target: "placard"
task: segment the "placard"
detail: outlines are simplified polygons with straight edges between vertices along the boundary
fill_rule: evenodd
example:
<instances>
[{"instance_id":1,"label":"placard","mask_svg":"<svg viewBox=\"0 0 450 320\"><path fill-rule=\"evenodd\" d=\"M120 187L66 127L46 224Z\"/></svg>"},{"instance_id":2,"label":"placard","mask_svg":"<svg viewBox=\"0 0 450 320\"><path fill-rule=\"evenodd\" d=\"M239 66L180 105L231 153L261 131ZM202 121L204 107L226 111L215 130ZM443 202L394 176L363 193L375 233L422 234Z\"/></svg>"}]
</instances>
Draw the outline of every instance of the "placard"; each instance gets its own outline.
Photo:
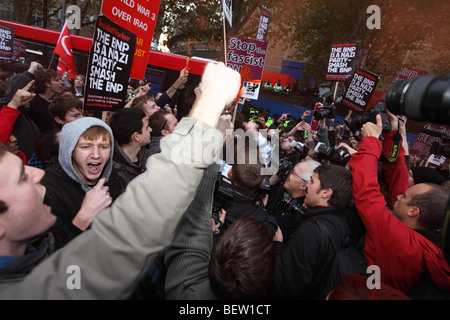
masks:
<instances>
[{"instance_id":1,"label":"placard","mask_svg":"<svg viewBox=\"0 0 450 320\"><path fill-rule=\"evenodd\" d=\"M13 58L14 46L14 27L2 24L0 24L0 58L9 59Z\"/></svg>"},{"instance_id":2,"label":"placard","mask_svg":"<svg viewBox=\"0 0 450 320\"><path fill-rule=\"evenodd\" d=\"M231 28L232 26L232 0L221 0L223 8L224 15L230 26Z\"/></svg>"},{"instance_id":3,"label":"placard","mask_svg":"<svg viewBox=\"0 0 450 320\"><path fill-rule=\"evenodd\" d=\"M270 10L264 7L262 7L258 30L257 33L256 40L265 42L267 33L270 15Z\"/></svg>"},{"instance_id":4,"label":"placard","mask_svg":"<svg viewBox=\"0 0 450 320\"><path fill-rule=\"evenodd\" d=\"M136 42L136 35L126 29L121 27L103 15L97 17L97 23L90 54L88 70L86 76L84 108L88 110L97 109L95 110L113 111L124 106L126 98L131 66L132 66Z\"/></svg>"},{"instance_id":5,"label":"placard","mask_svg":"<svg viewBox=\"0 0 450 320\"><path fill-rule=\"evenodd\" d=\"M12 60L16 61L20 59L25 59L26 49L27 47L25 42L15 39L14 40L14 51L13 55Z\"/></svg>"},{"instance_id":6,"label":"placard","mask_svg":"<svg viewBox=\"0 0 450 320\"><path fill-rule=\"evenodd\" d=\"M443 156L431 158L432 154L430 150L434 141L435 142L444 144L447 142L441 137L446 137L450 136L450 126L441 124L435 124L427 122L424 126L421 132L416 135L416 138L412 144L409 150L410 154L414 154L418 155L420 159L424 161L428 161L435 164L435 161L430 161L428 160L439 158L440 162Z\"/></svg>"},{"instance_id":7,"label":"placard","mask_svg":"<svg viewBox=\"0 0 450 320\"><path fill-rule=\"evenodd\" d=\"M326 77L326 81L344 81L351 77L355 70L358 54L358 50L360 41L352 41L354 42L340 43L336 43L332 44Z\"/></svg>"},{"instance_id":8,"label":"placard","mask_svg":"<svg viewBox=\"0 0 450 320\"><path fill-rule=\"evenodd\" d=\"M343 99L341 103L354 111L358 113L363 113L367 107L369 103L373 93L379 81L379 76L368 71L358 68L353 75L348 86L345 94Z\"/></svg>"},{"instance_id":9,"label":"placard","mask_svg":"<svg viewBox=\"0 0 450 320\"><path fill-rule=\"evenodd\" d=\"M227 55L227 66L239 72L243 76L244 82L247 91L243 98L258 99L259 93L261 86L261 82L268 45L266 42L256 41L258 40L235 37L230 37L228 42Z\"/></svg>"},{"instance_id":10,"label":"placard","mask_svg":"<svg viewBox=\"0 0 450 320\"><path fill-rule=\"evenodd\" d=\"M120 1L104 0L102 4L101 12L111 20L120 26L132 32L137 36L136 39L134 58L131 70L130 77L136 79L142 80L145 75L146 67L148 63L150 49L161 0L122 0Z\"/></svg>"}]
</instances>

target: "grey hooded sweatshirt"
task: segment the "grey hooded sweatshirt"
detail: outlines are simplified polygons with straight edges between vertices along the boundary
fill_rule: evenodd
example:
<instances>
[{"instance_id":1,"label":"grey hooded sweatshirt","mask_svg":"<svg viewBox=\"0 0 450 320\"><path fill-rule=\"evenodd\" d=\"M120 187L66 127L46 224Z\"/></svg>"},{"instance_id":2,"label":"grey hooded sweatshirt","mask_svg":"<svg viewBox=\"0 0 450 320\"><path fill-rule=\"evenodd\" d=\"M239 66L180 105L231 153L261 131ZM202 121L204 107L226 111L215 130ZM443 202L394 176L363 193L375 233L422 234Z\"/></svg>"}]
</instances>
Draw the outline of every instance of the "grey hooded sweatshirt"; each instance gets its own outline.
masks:
<instances>
[{"instance_id":1,"label":"grey hooded sweatshirt","mask_svg":"<svg viewBox=\"0 0 450 320\"><path fill-rule=\"evenodd\" d=\"M102 177L106 178L105 186L108 186L111 197L115 200L120 195L124 189L112 165L113 150L114 144L113 135L109 126L99 119L90 117L84 117L76 120L64 126L60 134L60 142L58 160L56 164L46 169L46 173L41 182L47 189L46 195L44 201L47 205L51 206L53 214L58 217L57 221L50 231L54 234L56 246L59 249L83 231L72 224L72 221L80 209L86 193L91 190L94 186L87 185L74 169L72 162L72 154L77 144L80 137L85 131L94 126L100 126L104 128L109 132L112 141L110 158L103 171Z\"/></svg>"},{"instance_id":2,"label":"grey hooded sweatshirt","mask_svg":"<svg viewBox=\"0 0 450 320\"><path fill-rule=\"evenodd\" d=\"M60 146L59 150L58 161L62 168L66 173L66 174L81 185L82 189L87 193L93 187L86 184L82 178L76 173L72 163L72 154L82 134L90 128L94 126L99 126L105 128L109 133L111 137L111 151L109 160L103 171L102 176L108 181L111 174L113 165L114 143L114 137L111 128L106 123L99 119L92 117L84 117L64 125L60 135Z\"/></svg>"}]
</instances>

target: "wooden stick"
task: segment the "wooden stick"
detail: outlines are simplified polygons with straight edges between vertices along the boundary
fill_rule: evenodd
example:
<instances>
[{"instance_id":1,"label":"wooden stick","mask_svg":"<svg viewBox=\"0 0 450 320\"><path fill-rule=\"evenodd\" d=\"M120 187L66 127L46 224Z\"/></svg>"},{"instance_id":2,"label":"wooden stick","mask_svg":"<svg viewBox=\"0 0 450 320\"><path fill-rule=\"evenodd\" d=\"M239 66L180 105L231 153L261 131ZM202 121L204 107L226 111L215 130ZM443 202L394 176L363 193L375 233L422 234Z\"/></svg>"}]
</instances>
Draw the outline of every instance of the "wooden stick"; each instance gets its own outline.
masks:
<instances>
[{"instance_id":1,"label":"wooden stick","mask_svg":"<svg viewBox=\"0 0 450 320\"><path fill-rule=\"evenodd\" d=\"M224 10L223 12L223 24L224 40L224 60L225 66L227 63L227 46L226 29L226 21Z\"/></svg>"},{"instance_id":2,"label":"wooden stick","mask_svg":"<svg viewBox=\"0 0 450 320\"><path fill-rule=\"evenodd\" d=\"M333 98L333 104L334 104L336 97L338 85L339 82L336 82L335 85L334 93Z\"/></svg>"}]
</instances>

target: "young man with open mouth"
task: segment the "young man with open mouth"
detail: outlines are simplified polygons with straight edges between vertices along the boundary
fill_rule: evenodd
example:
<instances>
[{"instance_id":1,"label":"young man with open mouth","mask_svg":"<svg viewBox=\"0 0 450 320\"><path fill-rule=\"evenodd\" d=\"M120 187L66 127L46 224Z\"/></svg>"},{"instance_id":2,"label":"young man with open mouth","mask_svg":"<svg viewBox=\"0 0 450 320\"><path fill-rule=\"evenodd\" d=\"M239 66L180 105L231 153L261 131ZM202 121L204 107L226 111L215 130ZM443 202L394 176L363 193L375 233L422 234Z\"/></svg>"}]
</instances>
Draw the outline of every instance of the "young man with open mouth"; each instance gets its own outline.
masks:
<instances>
[{"instance_id":1,"label":"young man with open mouth","mask_svg":"<svg viewBox=\"0 0 450 320\"><path fill-rule=\"evenodd\" d=\"M112 165L113 145L113 135L109 126L99 119L87 117L65 124L60 134L60 145L58 159L56 164L46 169L46 173L41 183L47 188L45 203L52 207L52 211L58 218L56 223L51 230L55 237L56 248L60 248L88 228L96 215L103 209L109 206L120 194L123 189L117 174Z\"/></svg>"}]
</instances>

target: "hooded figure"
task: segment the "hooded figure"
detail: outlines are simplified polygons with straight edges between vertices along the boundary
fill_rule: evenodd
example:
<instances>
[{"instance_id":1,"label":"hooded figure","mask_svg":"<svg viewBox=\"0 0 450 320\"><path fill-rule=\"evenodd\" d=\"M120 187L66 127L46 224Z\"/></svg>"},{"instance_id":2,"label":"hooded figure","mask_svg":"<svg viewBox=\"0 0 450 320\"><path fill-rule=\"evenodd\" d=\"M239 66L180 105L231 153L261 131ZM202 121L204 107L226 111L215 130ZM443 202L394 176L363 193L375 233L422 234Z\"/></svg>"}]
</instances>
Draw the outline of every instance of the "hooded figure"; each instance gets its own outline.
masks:
<instances>
[{"instance_id":1,"label":"hooded figure","mask_svg":"<svg viewBox=\"0 0 450 320\"><path fill-rule=\"evenodd\" d=\"M104 186L109 187L109 193L113 201L121 194L124 189L116 172L113 168L113 162L114 140L112 132L109 126L99 119L90 117L84 117L64 125L60 135L58 162L46 169L45 176L40 183L46 187L45 204L51 206L53 214L58 218L56 223L50 230L55 236L56 247L60 248L84 231L75 226L72 222L81 209L86 194L96 185L100 178L106 178ZM89 146L95 144L95 141L100 141L104 144L99 146L99 151L90 151ZM109 134L109 141L104 139L105 131ZM92 133L92 127L100 128Z\"/></svg>"}]
</instances>

